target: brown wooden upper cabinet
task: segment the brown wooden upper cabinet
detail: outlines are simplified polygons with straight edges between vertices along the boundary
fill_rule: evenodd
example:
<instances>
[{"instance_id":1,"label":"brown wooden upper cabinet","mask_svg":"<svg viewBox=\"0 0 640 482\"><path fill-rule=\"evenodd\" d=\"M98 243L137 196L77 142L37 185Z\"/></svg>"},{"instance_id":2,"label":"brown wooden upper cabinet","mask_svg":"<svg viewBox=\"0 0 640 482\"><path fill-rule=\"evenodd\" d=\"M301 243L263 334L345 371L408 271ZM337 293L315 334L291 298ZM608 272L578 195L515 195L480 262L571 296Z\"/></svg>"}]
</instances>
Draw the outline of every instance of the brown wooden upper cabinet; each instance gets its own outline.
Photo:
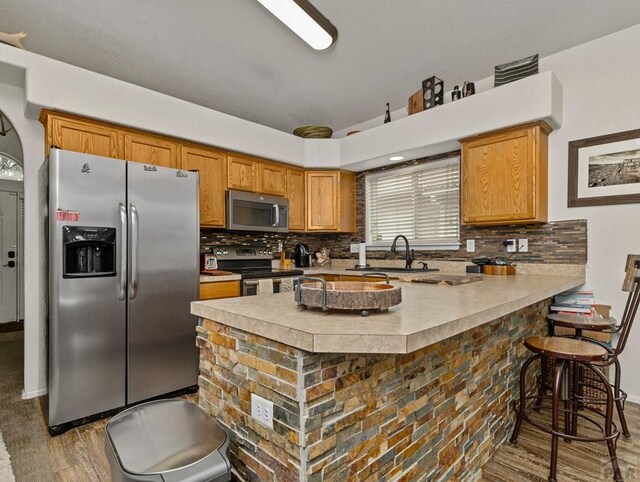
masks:
<instances>
[{"instance_id":1,"label":"brown wooden upper cabinet","mask_svg":"<svg viewBox=\"0 0 640 482\"><path fill-rule=\"evenodd\" d=\"M242 157L230 154L227 156L228 172L228 180L227 185L228 189L232 189L239 190L256 192L258 187L257 178L257 162L253 159L246 157Z\"/></svg>"},{"instance_id":2,"label":"brown wooden upper cabinet","mask_svg":"<svg viewBox=\"0 0 640 482\"><path fill-rule=\"evenodd\" d=\"M178 168L178 144L167 139L148 134L142 133L124 132L124 159L130 161L172 168Z\"/></svg>"},{"instance_id":3,"label":"brown wooden upper cabinet","mask_svg":"<svg viewBox=\"0 0 640 482\"><path fill-rule=\"evenodd\" d=\"M287 170L285 166L281 165L259 162L258 165L259 180L258 185L258 192L268 194L279 196L285 196L286 192L286 176Z\"/></svg>"},{"instance_id":4,"label":"brown wooden upper cabinet","mask_svg":"<svg viewBox=\"0 0 640 482\"><path fill-rule=\"evenodd\" d=\"M67 150L173 168L200 171L200 220L202 226L220 228L226 226L225 193L226 189L234 189L287 197L289 201L289 230L294 231L355 232L355 177L353 173L334 170L310 171L240 154L220 151L209 147L79 117L73 115L43 110L40 119L45 127L46 154L52 145Z\"/></svg>"},{"instance_id":5,"label":"brown wooden upper cabinet","mask_svg":"<svg viewBox=\"0 0 640 482\"><path fill-rule=\"evenodd\" d=\"M479 225L492 225L542 223L547 222L548 184L548 136L552 129L545 122L536 122L462 140L462 216L464 224Z\"/></svg>"},{"instance_id":6,"label":"brown wooden upper cabinet","mask_svg":"<svg viewBox=\"0 0 640 482\"><path fill-rule=\"evenodd\" d=\"M200 196L199 200L200 214L200 225L208 227L225 227L225 198L227 161L225 153L217 150L188 145L181 145L181 168L190 171L198 171L200 176Z\"/></svg>"},{"instance_id":7,"label":"brown wooden upper cabinet","mask_svg":"<svg viewBox=\"0 0 640 482\"><path fill-rule=\"evenodd\" d=\"M338 171L307 171L306 176L306 211L307 231L313 231L355 232L355 177L353 173Z\"/></svg>"},{"instance_id":8,"label":"brown wooden upper cabinet","mask_svg":"<svg viewBox=\"0 0 640 482\"><path fill-rule=\"evenodd\" d=\"M305 172L301 169L286 168L286 195L289 205L289 229L292 231L305 231L306 227L305 218Z\"/></svg>"},{"instance_id":9,"label":"brown wooden upper cabinet","mask_svg":"<svg viewBox=\"0 0 640 482\"><path fill-rule=\"evenodd\" d=\"M46 156L52 146L60 149L107 157L121 157L121 133L115 128L97 122L44 110L39 118L45 127Z\"/></svg>"}]
</instances>

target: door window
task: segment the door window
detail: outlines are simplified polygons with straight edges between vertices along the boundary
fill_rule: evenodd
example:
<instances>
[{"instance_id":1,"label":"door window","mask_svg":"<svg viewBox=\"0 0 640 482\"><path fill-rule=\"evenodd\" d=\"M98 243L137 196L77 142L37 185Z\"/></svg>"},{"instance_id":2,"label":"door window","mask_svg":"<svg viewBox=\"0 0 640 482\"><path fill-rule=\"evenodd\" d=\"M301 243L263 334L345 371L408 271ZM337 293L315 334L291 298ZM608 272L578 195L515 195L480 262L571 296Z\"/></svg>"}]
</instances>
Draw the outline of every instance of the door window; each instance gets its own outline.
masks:
<instances>
[{"instance_id":1,"label":"door window","mask_svg":"<svg viewBox=\"0 0 640 482\"><path fill-rule=\"evenodd\" d=\"M0 179L12 180L19 181L23 181L23 166L18 160L11 156L7 154L0 152Z\"/></svg>"}]
</instances>

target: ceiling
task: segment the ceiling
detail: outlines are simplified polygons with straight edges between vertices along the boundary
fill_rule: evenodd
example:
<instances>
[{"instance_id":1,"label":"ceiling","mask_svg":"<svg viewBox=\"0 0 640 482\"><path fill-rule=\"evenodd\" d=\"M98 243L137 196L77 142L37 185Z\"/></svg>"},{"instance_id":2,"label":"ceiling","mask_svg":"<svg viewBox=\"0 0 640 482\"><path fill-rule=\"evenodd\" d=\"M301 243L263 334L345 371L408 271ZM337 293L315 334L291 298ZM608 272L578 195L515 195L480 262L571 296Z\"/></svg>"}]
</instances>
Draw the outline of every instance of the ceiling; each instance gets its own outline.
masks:
<instances>
[{"instance_id":1,"label":"ceiling","mask_svg":"<svg viewBox=\"0 0 640 482\"><path fill-rule=\"evenodd\" d=\"M326 51L315 52L291 32L255 0L76 0L54 1L30 0L0 0L0 31L11 33L23 30L29 34L24 43L28 50L290 133L297 126L309 124L328 125L338 130L383 114L387 101L393 110L406 106L407 98L419 88L423 79L434 74L443 79L447 90L466 80L478 80L493 75L493 66L538 52L542 57L640 23L640 3L636 0L537 0L310 0L337 27L339 34L336 44Z\"/></svg>"}]
</instances>

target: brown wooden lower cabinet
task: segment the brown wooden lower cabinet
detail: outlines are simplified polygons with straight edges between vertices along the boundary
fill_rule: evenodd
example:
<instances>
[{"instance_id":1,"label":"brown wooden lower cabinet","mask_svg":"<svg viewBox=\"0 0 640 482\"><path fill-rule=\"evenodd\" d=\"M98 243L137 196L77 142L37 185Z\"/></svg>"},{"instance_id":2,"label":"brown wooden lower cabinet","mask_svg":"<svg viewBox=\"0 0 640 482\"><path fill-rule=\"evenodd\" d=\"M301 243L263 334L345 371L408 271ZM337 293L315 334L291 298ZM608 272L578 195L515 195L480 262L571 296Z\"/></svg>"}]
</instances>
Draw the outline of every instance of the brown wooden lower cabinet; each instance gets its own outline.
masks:
<instances>
[{"instance_id":1,"label":"brown wooden lower cabinet","mask_svg":"<svg viewBox=\"0 0 640 482\"><path fill-rule=\"evenodd\" d=\"M220 282L204 282L200 283L200 300L208 300L215 299L236 297L240 296L240 281L222 281Z\"/></svg>"}]
</instances>

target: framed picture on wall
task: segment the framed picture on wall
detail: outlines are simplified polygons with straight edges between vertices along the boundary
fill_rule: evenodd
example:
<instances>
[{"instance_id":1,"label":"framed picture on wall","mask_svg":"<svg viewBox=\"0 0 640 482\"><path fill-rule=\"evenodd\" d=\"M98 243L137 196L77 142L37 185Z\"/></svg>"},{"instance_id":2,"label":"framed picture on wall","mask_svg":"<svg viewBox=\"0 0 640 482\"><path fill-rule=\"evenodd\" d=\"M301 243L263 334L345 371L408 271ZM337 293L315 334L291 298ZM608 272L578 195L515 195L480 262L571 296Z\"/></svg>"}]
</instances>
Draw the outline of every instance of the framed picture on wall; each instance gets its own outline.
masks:
<instances>
[{"instance_id":1,"label":"framed picture on wall","mask_svg":"<svg viewBox=\"0 0 640 482\"><path fill-rule=\"evenodd\" d=\"M640 202L640 129L578 140L569 142L568 189L568 206L573 207L603 205L636 203Z\"/></svg>"}]
</instances>

